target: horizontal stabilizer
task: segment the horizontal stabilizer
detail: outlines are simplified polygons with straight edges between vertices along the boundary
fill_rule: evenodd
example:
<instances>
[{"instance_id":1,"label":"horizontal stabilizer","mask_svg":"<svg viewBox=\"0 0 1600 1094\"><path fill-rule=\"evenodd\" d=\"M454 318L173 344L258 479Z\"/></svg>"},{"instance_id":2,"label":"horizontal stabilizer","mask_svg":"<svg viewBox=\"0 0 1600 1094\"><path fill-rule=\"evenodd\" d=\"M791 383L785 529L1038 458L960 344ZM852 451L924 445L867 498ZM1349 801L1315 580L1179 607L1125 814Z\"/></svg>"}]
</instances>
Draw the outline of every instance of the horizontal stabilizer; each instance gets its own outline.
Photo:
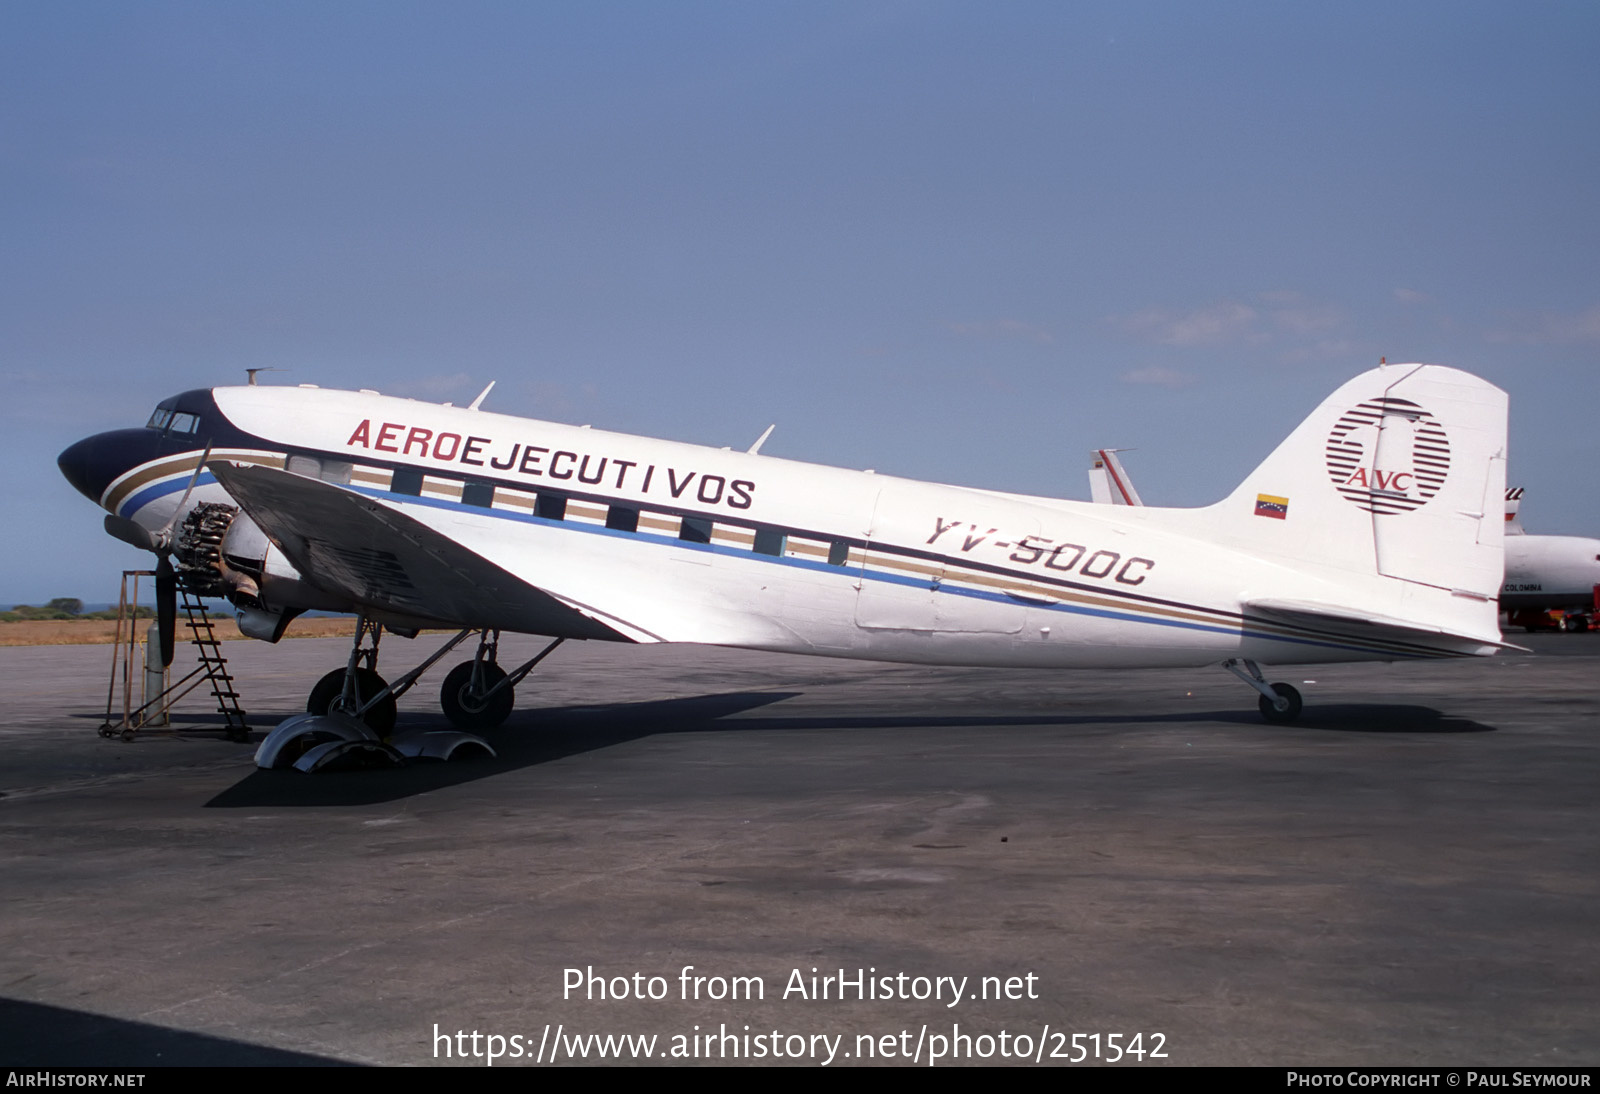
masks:
<instances>
[{"instance_id":1,"label":"horizontal stabilizer","mask_svg":"<svg viewBox=\"0 0 1600 1094\"><path fill-rule=\"evenodd\" d=\"M1442 639L1459 653L1476 654L1497 650L1525 652L1524 648L1493 638L1453 631L1423 622L1406 620L1352 608L1346 605L1327 604L1303 600L1271 599L1245 600L1242 606L1247 613L1255 613L1298 626L1323 630L1333 627L1350 634L1368 637L1410 641L1425 639L1435 642Z\"/></svg>"}]
</instances>

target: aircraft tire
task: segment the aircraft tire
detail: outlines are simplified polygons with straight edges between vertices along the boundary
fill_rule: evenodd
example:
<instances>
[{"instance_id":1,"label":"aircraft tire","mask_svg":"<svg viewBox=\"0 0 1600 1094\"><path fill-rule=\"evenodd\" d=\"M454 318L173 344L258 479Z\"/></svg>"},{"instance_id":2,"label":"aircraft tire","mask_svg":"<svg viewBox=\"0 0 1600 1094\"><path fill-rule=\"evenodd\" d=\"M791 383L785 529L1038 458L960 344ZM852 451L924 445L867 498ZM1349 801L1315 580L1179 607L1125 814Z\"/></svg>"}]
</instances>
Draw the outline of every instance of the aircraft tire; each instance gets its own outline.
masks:
<instances>
[{"instance_id":1,"label":"aircraft tire","mask_svg":"<svg viewBox=\"0 0 1600 1094\"><path fill-rule=\"evenodd\" d=\"M311 691L307 704L307 712L313 714L326 714L335 700L342 694L345 669L335 669L321 678ZM397 720L397 702L391 694L367 711L361 720L382 738L392 733ZM388 685L379 674L369 669L358 668L356 678L357 703L363 703L371 696L385 689Z\"/></svg>"},{"instance_id":2,"label":"aircraft tire","mask_svg":"<svg viewBox=\"0 0 1600 1094\"><path fill-rule=\"evenodd\" d=\"M468 661L458 665L447 674L441 687L440 702L446 717L455 728L465 731L476 731L496 728L505 722L512 712L515 702L514 688L506 687L484 700L473 697L469 692L474 662ZM489 688L506 678L506 672L494 663L483 665L483 680Z\"/></svg>"},{"instance_id":3,"label":"aircraft tire","mask_svg":"<svg viewBox=\"0 0 1600 1094\"><path fill-rule=\"evenodd\" d=\"M1302 710L1302 699L1297 689L1285 683L1275 683L1270 686L1278 695L1288 699L1288 708L1280 711L1264 694L1259 700L1259 709L1265 720L1275 724L1284 724L1291 723L1298 719Z\"/></svg>"}]
</instances>

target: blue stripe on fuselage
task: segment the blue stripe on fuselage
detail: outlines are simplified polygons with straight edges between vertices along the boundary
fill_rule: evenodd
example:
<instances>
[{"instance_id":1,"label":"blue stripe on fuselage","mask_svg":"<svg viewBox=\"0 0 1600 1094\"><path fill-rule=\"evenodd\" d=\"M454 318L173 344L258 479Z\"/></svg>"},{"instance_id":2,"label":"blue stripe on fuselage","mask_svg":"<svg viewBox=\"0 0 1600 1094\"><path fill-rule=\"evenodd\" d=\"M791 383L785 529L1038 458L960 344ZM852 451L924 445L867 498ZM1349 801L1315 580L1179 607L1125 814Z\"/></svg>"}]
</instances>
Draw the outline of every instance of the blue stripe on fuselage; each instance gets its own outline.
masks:
<instances>
[{"instance_id":1,"label":"blue stripe on fuselage","mask_svg":"<svg viewBox=\"0 0 1600 1094\"><path fill-rule=\"evenodd\" d=\"M125 499L117 511L117 515L129 517L143 507L158 499L188 489L189 478L193 473L191 468L187 473L182 473L177 477L149 486ZM215 476L208 472L203 472L195 481L195 487L217 483Z\"/></svg>"},{"instance_id":2,"label":"blue stripe on fuselage","mask_svg":"<svg viewBox=\"0 0 1600 1094\"><path fill-rule=\"evenodd\" d=\"M912 587L929 586L927 579L875 572L857 567L842 567L804 559L758 554L747 548L697 543L643 531L630 532L582 522L545 518L500 509L464 505L460 502L415 495L400 495L374 488L341 484L342 489L401 505L416 504L459 513L463 512L551 528L561 528L633 541L642 541L694 551L788 566L815 572L852 575L859 578ZM1049 605L1033 604L1028 606L1049 611L1196 631L1364 653L1391 653L1396 659L1431 656L1328 640L1284 636L1237 626L1229 626L1163 618L1110 609L1059 603ZM930 591L1016 606L1016 600L1004 593L966 588L941 587ZM1440 651L1432 656L1457 656L1453 651Z\"/></svg>"}]
</instances>

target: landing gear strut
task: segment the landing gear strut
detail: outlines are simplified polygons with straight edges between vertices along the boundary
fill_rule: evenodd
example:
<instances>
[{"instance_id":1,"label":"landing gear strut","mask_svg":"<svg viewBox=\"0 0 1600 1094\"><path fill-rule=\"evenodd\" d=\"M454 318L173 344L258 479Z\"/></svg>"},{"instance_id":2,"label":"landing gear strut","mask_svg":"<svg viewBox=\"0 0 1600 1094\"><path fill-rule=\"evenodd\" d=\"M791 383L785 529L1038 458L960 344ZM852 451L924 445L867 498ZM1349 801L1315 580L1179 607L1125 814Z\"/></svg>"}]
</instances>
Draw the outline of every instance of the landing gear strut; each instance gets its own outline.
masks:
<instances>
[{"instance_id":1,"label":"landing gear strut","mask_svg":"<svg viewBox=\"0 0 1600 1094\"><path fill-rule=\"evenodd\" d=\"M349 671L345 669L333 670L320 679L309 694L306 710L312 714L327 714L331 710L354 715L360 710L359 718L380 737L387 737L394 727L397 719L397 703L384 678L369 668L359 667L354 670L353 697L349 701L344 697Z\"/></svg>"},{"instance_id":2,"label":"landing gear strut","mask_svg":"<svg viewBox=\"0 0 1600 1094\"><path fill-rule=\"evenodd\" d=\"M357 631L346 667L327 674L311 692L307 714L286 719L269 733L255 754L258 768L294 767L306 772L378 765L403 765L413 759L447 760L471 755L496 755L488 741L461 730L416 729L394 735L397 701L426 671L476 631L471 628L461 630L430 657L389 686L375 670L382 625L363 616L358 617ZM445 712L459 728L467 717L472 728L500 725L510 712L514 698L511 687L560 643L559 639L509 677L495 662L499 632L482 631L477 656L448 675L444 698Z\"/></svg>"},{"instance_id":3,"label":"landing gear strut","mask_svg":"<svg viewBox=\"0 0 1600 1094\"><path fill-rule=\"evenodd\" d=\"M329 672L319 680L310 693L306 709L309 714L325 715L331 710L358 718L380 738L389 735L396 723L397 709L395 697L375 668L382 626L361 615L346 668Z\"/></svg>"},{"instance_id":4,"label":"landing gear strut","mask_svg":"<svg viewBox=\"0 0 1600 1094\"><path fill-rule=\"evenodd\" d=\"M469 629L462 630L423 663L389 686L375 669L382 629L380 623L358 615L356 634L346 668L327 673L313 689L307 703L307 713L319 715L334 712L345 714L360 720L379 738L388 738L397 722L397 699L411 688L423 673L473 632Z\"/></svg>"},{"instance_id":5,"label":"landing gear strut","mask_svg":"<svg viewBox=\"0 0 1600 1094\"><path fill-rule=\"evenodd\" d=\"M1260 692L1259 708L1262 715L1269 723L1286 724L1297 720L1302 710L1302 699L1297 689L1286 683L1267 683L1258 665L1253 661L1246 659L1229 659L1223 663L1223 667Z\"/></svg>"},{"instance_id":6,"label":"landing gear strut","mask_svg":"<svg viewBox=\"0 0 1600 1094\"><path fill-rule=\"evenodd\" d=\"M447 719L458 729L472 731L494 728L506 722L515 704L515 689L534 667L565 641L559 637L524 664L508 673L497 664L499 630L461 630L428 659L390 685L375 671L382 626L361 615L346 668L329 672L313 688L306 707L309 714L343 713L362 721L378 738L388 738L397 720L397 700L430 668L474 632L480 636L474 659L459 664L446 675L439 698Z\"/></svg>"},{"instance_id":7,"label":"landing gear strut","mask_svg":"<svg viewBox=\"0 0 1600 1094\"><path fill-rule=\"evenodd\" d=\"M448 673L441 688L440 701L447 718L456 728L473 731L498 727L509 717L515 702L514 689L536 665L565 640L556 638L536 656L508 674L497 662L499 631L480 631L480 643L472 661L460 663Z\"/></svg>"}]
</instances>

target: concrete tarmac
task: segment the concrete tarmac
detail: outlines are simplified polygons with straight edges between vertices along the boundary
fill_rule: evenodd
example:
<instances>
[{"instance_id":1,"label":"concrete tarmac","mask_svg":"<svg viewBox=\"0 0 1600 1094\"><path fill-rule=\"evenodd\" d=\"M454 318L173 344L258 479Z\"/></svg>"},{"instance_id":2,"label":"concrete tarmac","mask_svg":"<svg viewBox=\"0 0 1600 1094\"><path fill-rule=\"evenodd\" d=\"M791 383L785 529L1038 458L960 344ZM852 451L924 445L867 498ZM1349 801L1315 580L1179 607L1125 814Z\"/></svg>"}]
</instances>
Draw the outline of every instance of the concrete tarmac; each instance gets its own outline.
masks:
<instances>
[{"instance_id":1,"label":"concrete tarmac","mask_svg":"<svg viewBox=\"0 0 1600 1094\"><path fill-rule=\"evenodd\" d=\"M1599 1063L1600 732L1596 721L1600 634L1523 637L1537 652L1468 662L1300 667L1271 674L1302 689L1307 711L1293 727L1263 723L1253 693L1219 668L1095 673L929 669L682 647L567 644L525 681L494 760L320 776L254 770L250 747L195 733L126 743L98 737L111 653L107 647L0 648L0 1064L433 1064L521 1066L606 1048L588 1035L645 1035L617 1050L627 1062L905 1062L1063 1062L1124 1054L1118 1064L1569 1065ZM225 646L258 732L299 710L315 678L343 662L346 642L312 639ZM453 655L400 703L402 725L444 725L434 691ZM442 641L387 638L381 668L396 677ZM532 655L534 639L507 639L504 664ZM194 698L181 722L198 729L210 704Z\"/></svg>"}]
</instances>

